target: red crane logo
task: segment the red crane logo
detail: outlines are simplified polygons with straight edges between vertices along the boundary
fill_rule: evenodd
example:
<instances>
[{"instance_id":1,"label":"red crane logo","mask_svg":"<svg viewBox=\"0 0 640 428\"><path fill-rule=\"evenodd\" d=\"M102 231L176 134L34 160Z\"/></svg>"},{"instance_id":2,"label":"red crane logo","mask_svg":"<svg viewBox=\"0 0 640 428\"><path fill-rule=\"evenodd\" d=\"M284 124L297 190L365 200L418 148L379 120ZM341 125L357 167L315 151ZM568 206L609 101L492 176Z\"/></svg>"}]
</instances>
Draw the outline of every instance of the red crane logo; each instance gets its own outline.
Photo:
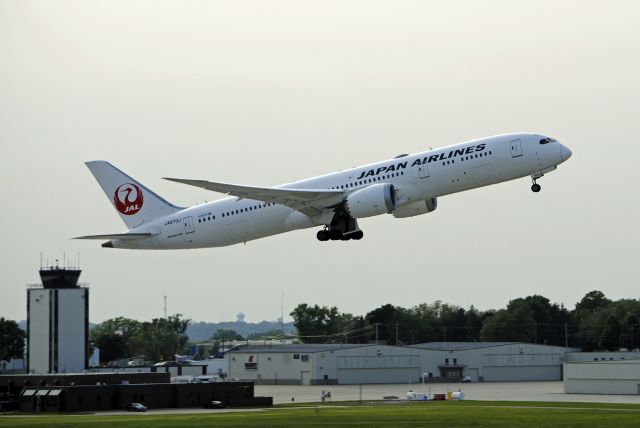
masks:
<instances>
[{"instance_id":1,"label":"red crane logo","mask_svg":"<svg viewBox=\"0 0 640 428\"><path fill-rule=\"evenodd\" d=\"M143 203L143 194L140 188L136 185L132 183L126 183L121 185L115 190L114 197L114 205L119 212L125 215L131 215L135 214L142 209Z\"/></svg>"}]
</instances>

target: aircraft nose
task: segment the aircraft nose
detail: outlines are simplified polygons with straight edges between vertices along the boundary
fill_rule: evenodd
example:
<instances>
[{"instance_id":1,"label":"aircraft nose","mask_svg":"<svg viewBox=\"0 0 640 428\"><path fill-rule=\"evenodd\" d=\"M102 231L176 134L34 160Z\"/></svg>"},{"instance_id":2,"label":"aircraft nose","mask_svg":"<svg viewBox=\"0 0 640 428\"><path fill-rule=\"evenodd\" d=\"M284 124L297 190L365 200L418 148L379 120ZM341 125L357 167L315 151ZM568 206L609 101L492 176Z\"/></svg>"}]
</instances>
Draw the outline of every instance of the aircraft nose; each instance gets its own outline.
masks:
<instances>
[{"instance_id":1,"label":"aircraft nose","mask_svg":"<svg viewBox=\"0 0 640 428\"><path fill-rule=\"evenodd\" d=\"M569 159L572 155L572 151L568 148L566 146L562 145L561 148L561 158L563 162Z\"/></svg>"}]
</instances>

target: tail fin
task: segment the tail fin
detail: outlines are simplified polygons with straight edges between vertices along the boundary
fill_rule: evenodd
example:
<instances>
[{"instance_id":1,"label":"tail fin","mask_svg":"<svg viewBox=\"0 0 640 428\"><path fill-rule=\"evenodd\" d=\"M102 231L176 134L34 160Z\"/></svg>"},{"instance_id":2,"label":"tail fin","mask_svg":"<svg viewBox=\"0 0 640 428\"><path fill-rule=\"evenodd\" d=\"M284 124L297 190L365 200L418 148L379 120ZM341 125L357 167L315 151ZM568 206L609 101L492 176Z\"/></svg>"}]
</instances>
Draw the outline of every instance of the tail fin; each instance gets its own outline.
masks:
<instances>
[{"instance_id":1,"label":"tail fin","mask_svg":"<svg viewBox=\"0 0 640 428\"><path fill-rule=\"evenodd\" d=\"M184 208L175 206L159 196L140 183L124 173L106 161L93 161L85 163L96 179L127 227L131 229L156 218L170 214Z\"/></svg>"}]
</instances>

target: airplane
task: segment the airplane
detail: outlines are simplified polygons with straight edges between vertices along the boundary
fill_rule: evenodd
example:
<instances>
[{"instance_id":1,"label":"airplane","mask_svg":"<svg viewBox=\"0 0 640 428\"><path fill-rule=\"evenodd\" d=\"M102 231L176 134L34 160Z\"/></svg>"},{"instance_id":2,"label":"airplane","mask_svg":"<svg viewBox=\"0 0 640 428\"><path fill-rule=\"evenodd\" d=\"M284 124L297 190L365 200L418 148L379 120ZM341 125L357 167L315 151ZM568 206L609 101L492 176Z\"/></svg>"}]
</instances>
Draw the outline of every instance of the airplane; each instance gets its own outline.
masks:
<instances>
[{"instance_id":1,"label":"airplane","mask_svg":"<svg viewBox=\"0 0 640 428\"><path fill-rule=\"evenodd\" d=\"M172 204L106 161L85 162L129 230L124 233L82 236L74 239L89 239L106 240L102 247L132 249L190 249L229 246L299 229L321 227L316 236L319 241L360 240L364 235L358 224L359 219L390 213L396 218L406 218L429 213L437 208L439 197L529 176L532 180L531 190L538 193L542 188L536 181L572 156L571 150L552 137L531 133L514 133L488 137L410 155L405 154L383 161L273 187L256 187L190 179L164 178L170 181L185 184L228 195L229 197L187 208Z\"/></svg>"}]
</instances>

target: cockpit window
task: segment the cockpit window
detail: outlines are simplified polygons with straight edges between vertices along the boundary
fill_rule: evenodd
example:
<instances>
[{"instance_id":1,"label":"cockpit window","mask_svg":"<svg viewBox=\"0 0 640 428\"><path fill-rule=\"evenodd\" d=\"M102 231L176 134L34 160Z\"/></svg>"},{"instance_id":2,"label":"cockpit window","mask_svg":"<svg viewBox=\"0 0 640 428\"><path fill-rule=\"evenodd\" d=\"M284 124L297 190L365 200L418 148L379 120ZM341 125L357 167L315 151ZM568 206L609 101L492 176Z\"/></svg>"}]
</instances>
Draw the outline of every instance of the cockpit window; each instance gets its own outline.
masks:
<instances>
[{"instance_id":1,"label":"cockpit window","mask_svg":"<svg viewBox=\"0 0 640 428\"><path fill-rule=\"evenodd\" d=\"M549 137L548 137L541 139L539 142L539 144L547 144L552 142L556 142L557 140L553 138Z\"/></svg>"}]
</instances>

